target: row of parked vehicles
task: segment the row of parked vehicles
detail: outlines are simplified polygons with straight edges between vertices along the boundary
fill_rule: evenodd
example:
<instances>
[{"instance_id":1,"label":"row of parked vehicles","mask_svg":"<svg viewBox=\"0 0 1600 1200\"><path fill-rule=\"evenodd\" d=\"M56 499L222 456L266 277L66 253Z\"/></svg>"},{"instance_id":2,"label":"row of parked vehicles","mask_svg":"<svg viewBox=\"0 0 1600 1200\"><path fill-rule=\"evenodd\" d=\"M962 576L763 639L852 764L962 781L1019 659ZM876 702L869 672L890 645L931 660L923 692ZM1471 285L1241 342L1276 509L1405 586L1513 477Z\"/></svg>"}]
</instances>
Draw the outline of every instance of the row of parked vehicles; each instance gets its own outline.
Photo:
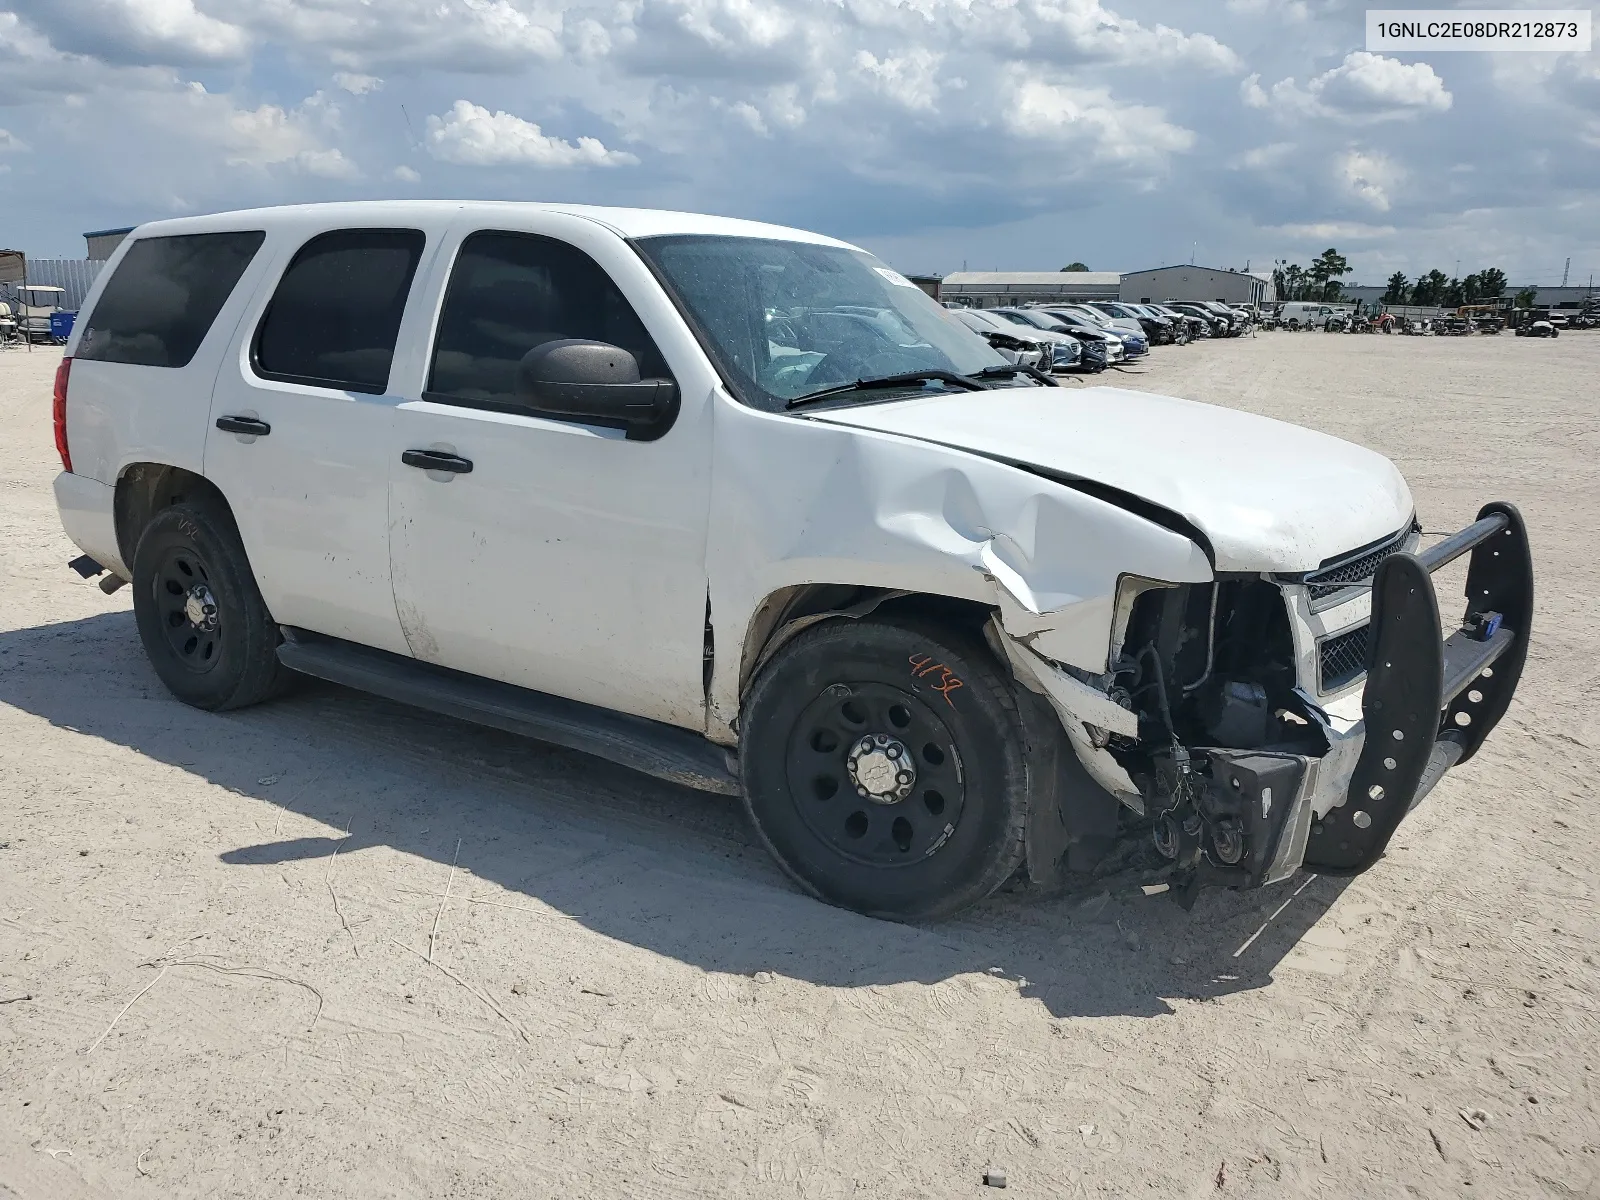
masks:
<instances>
[{"instance_id":1,"label":"row of parked vehicles","mask_svg":"<svg viewBox=\"0 0 1600 1200\"><path fill-rule=\"evenodd\" d=\"M1144 357L1152 345L1186 344L1199 338L1239 336L1250 329L1251 317L1247 310L1231 308L1218 302L1129 303L1097 300L1078 303L1046 303L984 309L947 305L957 321L981 335L1012 364L1048 373L1094 373Z\"/></svg>"}]
</instances>

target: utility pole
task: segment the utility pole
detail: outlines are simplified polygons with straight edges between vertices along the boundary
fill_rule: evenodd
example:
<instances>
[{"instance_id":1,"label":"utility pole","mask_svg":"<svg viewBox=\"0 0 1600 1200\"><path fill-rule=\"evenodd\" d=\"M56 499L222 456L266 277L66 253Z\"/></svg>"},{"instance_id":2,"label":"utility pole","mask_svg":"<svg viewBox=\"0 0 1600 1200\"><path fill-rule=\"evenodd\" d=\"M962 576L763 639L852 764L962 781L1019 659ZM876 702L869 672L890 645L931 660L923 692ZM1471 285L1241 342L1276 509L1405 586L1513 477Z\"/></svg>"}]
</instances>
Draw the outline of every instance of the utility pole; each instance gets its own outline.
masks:
<instances>
[{"instance_id":1,"label":"utility pole","mask_svg":"<svg viewBox=\"0 0 1600 1200\"><path fill-rule=\"evenodd\" d=\"M1569 255L1565 261L1561 285L1564 289L1568 284L1568 280L1570 272L1571 257Z\"/></svg>"}]
</instances>

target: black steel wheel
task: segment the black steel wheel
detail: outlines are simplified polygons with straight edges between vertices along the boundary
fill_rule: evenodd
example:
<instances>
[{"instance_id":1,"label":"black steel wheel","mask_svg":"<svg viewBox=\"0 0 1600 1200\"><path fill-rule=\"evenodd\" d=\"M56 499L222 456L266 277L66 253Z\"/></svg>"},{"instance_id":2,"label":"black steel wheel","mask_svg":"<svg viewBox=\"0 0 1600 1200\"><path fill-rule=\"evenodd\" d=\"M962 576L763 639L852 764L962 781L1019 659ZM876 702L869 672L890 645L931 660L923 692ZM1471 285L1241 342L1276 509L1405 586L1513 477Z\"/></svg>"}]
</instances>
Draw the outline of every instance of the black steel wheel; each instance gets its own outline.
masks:
<instances>
[{"instance_id":1,"label":"black steel wheel","mask_svg":"<svg viewBox=\"0 0 1600 1200\"><path fill-rule=\"evenodd\" d=\"M932 706L908 690L877 683L832 685L803 709L788 731L787 779L791 795L817 801L799 806L800 817L813 834L842 858L869 866L893 868L911 865L937 852L957 826L964 808L965 784L960 754L952 731Z\"/></svg>"},{"instance_id":2,"label":"black steel wheel","mask_svg":"<svg viewBox=\"0 0 1600 1200\"><path fill-rule=\"evenodd\" d=\"M744 706L740 757L747 810L759 834L780 865L809 892L833 904L902 921L947 916L993 892L1022 863L1028 780L1019 718L1009 679L981 641L969 635L909 619L828 620L797 635L758 674Z\"/></svg>"},{"instance_id":3,"label":"black steel wheel","mask_svg":"<svg viewBox=\"0 0 1600 1200\"><path fill-rule=\"evenodd\" d=\"M162 633L172 659L190 672L203 673L216 669L221 660L221 618L210 581L210 573L203 559L191 546L167 545L150 580L152 602L160 612Z\"/></svg>"},{"instance_id":4,"label":"black steel wheel","mask_svg":"<svg viewBox=\"0 0 1600 1200\"><path fill-rule=\"evenodd\" d=\"M195 500L165 507L152 518L140 536L131 564L135 618L145 651L161 681L179 699L201 709L220 710L248 706L281 691L292 677L275 655L281 633L263 601L230 513L221 503Z\"/></svg>"}]
</instances>

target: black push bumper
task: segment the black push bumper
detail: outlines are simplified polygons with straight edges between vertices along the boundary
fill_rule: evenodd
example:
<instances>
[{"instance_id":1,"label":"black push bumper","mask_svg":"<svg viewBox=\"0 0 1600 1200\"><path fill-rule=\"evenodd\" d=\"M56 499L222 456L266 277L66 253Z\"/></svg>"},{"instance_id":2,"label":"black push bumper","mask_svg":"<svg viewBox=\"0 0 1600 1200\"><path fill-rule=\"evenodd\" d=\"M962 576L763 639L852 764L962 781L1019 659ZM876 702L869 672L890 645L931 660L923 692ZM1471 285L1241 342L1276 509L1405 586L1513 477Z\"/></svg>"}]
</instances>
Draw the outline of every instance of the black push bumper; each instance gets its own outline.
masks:
<instances>
[{"instance_id":1,"label":"black push bumper","mask_svg":"<svg viewBox=\"0 0 1600 1200\"><path fill-rule=\"evenodd\" d=\"M1525 663L1533 603L1532 565L1524 524L1513 504L1486 504L1473 525L1419 553L1396 553L1382 561L1372 582L1370 657L1363 699L1365 738L1344 802L1312 823L1303 866L1322 875L1354 875L1367 869L1380 857L1400 823L1452 767L1472 756L1507 710ZM1461 627L1445 638L1431 572L1471 552L1466 591L1466 609Z\"/></svg>"}]
</instances>

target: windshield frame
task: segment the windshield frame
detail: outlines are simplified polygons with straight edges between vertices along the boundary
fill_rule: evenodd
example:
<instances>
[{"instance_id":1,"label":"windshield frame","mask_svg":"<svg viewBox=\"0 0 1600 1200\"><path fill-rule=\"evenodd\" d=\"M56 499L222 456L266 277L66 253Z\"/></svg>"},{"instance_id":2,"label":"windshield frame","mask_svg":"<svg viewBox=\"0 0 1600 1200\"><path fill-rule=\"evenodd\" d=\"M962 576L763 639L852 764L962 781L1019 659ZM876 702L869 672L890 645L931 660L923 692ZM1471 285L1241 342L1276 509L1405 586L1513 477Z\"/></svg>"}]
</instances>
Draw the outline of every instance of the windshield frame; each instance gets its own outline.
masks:
<instances>
[{"instance_id":1,"label":"windshield frame","mask_svg":"<svg viewBox=\"0 0 1600 1200\"><path fill-rule=\"evenodd\" d=\"M652 251L652 246L667 243L708 242L749 242L759 244L815 248L846 253L864 260L867 266L887 277L898 274L868 252L847 244L798 238L756 237L740 234L664 234L641 238L625 238L625 242L643 262L693 336L727 392L743 406L761 412L780 415L791 411L787 403L797 397L780 395L763 385L761 381L750 377L727 357L727 349L705 324L686 296ZM922 299L913 303L930 306L948 326L976 344L982 359L969 374L960 371L952 361L942 369L976 379L986 370L1013 366L981 334L947 314L924 290L908 283ZM889 389L854 390L841 387L836 402L842 405L878 403L905 396L884 394L908 389L923 390L927 387L909 383ZM895 304L884 306L916 333L920 333ZM846 384L872 381L870 377L839 381ZM930 343L932 350L948 359L941 348ZM1026 375L1018 375L1011 386L1019 386ZM941 369L938 363L929 362L928 370Z\"/></svg>"}]
</instances>

